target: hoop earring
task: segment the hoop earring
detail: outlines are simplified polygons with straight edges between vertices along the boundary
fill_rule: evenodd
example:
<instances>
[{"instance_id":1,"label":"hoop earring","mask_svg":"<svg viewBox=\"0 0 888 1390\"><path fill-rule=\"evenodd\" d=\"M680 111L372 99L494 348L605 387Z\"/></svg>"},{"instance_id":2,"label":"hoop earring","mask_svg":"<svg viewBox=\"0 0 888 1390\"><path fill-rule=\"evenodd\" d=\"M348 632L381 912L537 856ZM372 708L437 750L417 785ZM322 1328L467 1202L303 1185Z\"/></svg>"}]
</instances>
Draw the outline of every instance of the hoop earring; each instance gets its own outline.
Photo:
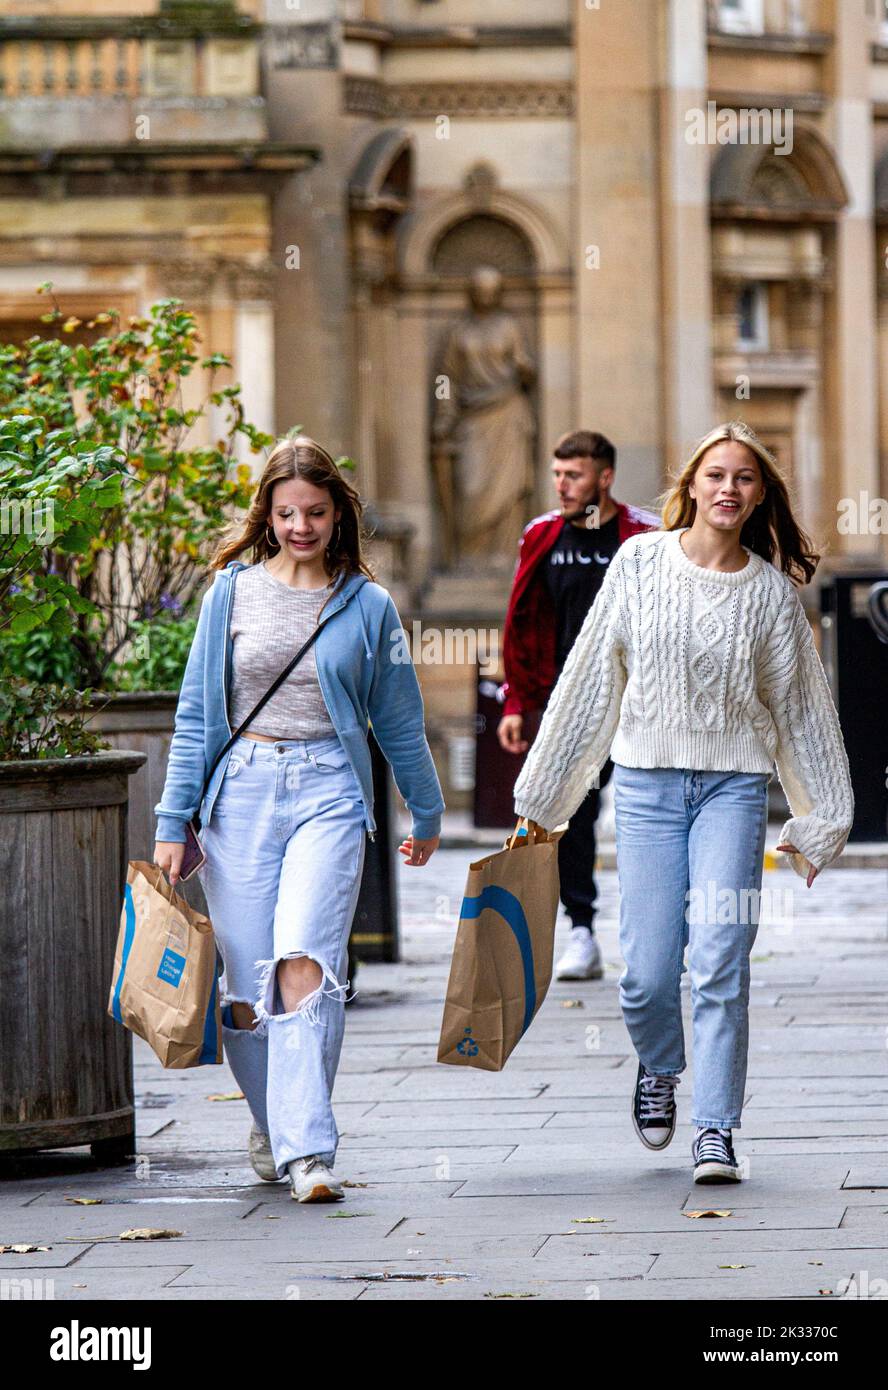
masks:
<instances>
[{"instance_id":1,"label":"hoop earring","mask_svg":"<svg viewBox=\"0 0 888 1390\"><path fill-rule=\"evenodd\" d=\"M276 541L276 539L273 534L269 535L270 528L267 524L266 529L266 538L269 548L280 549L280 543Z\"/></svg>"}]
</instances>

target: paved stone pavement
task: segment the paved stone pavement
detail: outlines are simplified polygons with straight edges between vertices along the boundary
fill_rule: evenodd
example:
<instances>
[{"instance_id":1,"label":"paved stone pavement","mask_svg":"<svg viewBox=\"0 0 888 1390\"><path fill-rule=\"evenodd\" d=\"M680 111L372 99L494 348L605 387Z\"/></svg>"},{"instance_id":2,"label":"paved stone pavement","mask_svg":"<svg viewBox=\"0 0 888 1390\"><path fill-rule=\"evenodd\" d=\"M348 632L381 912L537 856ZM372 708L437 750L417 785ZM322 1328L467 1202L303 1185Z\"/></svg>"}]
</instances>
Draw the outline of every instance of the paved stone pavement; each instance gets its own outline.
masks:
<instances>
[{"instance_id":1,"label":"paved stone pavement","mask_svg":"<svg viewBox=\"0 0 888 1390\"><path fill-rule=\"evenodd\" d=\"M641 1148L628 1116L636 1066L618 1004L617 881L613 870L602 871L599 934L607 967L602 982L555 984L532 1027L499 1075L440 1065L434 1059L450 951L470 850L442 848L425 869L400 867L404 961L360 968L358 1000L350 1009L335 1102L342 1139L337 1170L353 1184L343 1204L305 1207L290 1201L287 1184L262 1184L244 1154L249 1122L243 1099L211 1099L236 1089L226 1066L167 1073L137 1038L138 1160L128 1168L95 1170L85 1149L41 1154L19 1163L0 1189L0 1243L31 1242L49 1247L45 1253L0 1256L3 1278L51 1281L55 1299L537 1299L826 1299L839 1297L851 1277L863 1295L888 1294L888 885L884 869L828 869L810 891L784 866L765 875L773 907L792 889L792 914L765 915L754 950L747 1105L735 1141L747 1175L744 1184L694 1188L690 1165L691 1068L679 1088L680 1129L662 1155ZM176 1229L179 1236L151 1242L120 1241L124 1228L145 1225ZM99 1197L100 1205L73 1205L72 1197ZM726 1215L695 1219L690 1212L716 1209ZM568 929L560 919L556 951Z\"/></svg>"}]
</instances>

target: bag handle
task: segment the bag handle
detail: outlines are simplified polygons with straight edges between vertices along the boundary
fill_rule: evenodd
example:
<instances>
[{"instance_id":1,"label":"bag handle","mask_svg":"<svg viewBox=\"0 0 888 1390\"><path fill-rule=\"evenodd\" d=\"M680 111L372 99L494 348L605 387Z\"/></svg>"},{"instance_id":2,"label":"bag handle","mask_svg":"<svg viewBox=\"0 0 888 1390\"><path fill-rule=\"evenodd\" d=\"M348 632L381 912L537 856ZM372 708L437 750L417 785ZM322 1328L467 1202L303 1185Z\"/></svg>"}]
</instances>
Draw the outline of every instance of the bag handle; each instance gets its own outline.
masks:
<instances>
[{"instance_id":1,"label":"bag handle","mask_svg":"<svg viewBox=\"0 0 888 1390\"><path fill-rule=\"evenodd\" d=\"M531 843L545 843L548 839L548 832L539 824L525 817L520 817L511 836L506 842L506 849L514 849L518 839L526 837Z\"/></svg>"}]
</instances>

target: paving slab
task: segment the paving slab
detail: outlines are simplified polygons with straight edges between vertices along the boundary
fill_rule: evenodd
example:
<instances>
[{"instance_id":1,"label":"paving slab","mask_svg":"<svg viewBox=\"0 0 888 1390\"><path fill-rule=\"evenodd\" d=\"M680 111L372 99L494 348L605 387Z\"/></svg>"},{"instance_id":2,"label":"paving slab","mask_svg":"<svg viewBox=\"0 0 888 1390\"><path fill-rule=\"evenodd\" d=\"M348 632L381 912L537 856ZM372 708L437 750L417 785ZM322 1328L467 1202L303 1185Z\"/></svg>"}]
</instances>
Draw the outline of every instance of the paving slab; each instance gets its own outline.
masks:
<instances>
[{"instance_id":1,"label":"paving slab","mask_svg":"<svg viewBox=\"0 0 888 1390\"><path fill-rule=\"evenodd\" d=\"M746 1106L734 1141L746 1175L742 1184L694 1187L690 1159L693 1067L689 980L683 977L682 1000L689 1060L678 1094L680 1123L670 1150L655 1155L639 1146L628 1117L636 1063L619 1007L619 889L613 870L600 872L598 933L607 967L601 982L554 982L537 1018L500 1074L436 1063L438 1029L469 851L441 849L421 874L400 867L402 961L359 968L358 999L350 1008L334 1102L341 1138L337 1170L356 1185L337 1206L304 1207L291 1201L286 1183L262 1184L246 1160L249 1113L244 1100L210 1100L238 1089L226 1065L168 1073L141 1039L134 1040L137 1160L102 1170L83 1147L0 1161L0 1243L30 1242L50 1249L0 1257L0 1279L54 1279L54 1299L342 1301L761 1300L829 1302L848 1277L888 1278L888 1006L888 928L883 871L863 867L822 876L811 893L795 893L793 930L763 921L753 954ZM120 1232L133 1225L178 1229L183 1235L165 1241L120 1241ZM556 954L567 941L568 922L558 914ZM73 1204L70 1196L101 1197L101 1206ZM727 1210L730 1216L691 1218L695 1210Z\"/></svg>"}]
</instances>

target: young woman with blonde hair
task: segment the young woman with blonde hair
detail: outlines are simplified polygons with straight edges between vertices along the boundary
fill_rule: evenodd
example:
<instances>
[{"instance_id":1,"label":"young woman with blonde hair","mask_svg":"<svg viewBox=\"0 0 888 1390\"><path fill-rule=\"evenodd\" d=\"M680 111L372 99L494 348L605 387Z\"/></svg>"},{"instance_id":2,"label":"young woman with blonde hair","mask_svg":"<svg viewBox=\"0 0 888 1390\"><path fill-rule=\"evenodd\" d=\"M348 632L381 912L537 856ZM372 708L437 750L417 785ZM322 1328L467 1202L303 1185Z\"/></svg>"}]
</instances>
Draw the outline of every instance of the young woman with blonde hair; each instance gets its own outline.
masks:
<instances>
[{"instance_id":1,"label":"young woman with blonde hair","mask_svg":"<svg viewBox=\"0 0 888 1390\"><path fill-rule=\"evenodd\" d=\"M205 595L179 698L165 786L159 806L155 862L177 883L182 865L186 822L200 810L205 863L200 873L224 969L221 985L224 1052L254 1116L248 1151L255 1171L269 1182L289 1175L292 1196L301 1202L339 1200L344 1194L332 1171L339 1137L330 1101L343 1037L348 936L360 886L367 834L375 831L368 722L412 815L412 832L399 848L408 864L425 865L438 844L443 798L424 730L423 702L394 601L374 578L361 550L361 501L327 451L306 435L279 442L268 458L244 526L214 556L215 581ZM314 632L315 639L295 668L257 713L262 697ZM220 759L219 755L241 724L244 732Z\"/></svg>"},{"instance_id":2,"label":"young woman with blonde hair","mask_svg":"<svg viewBox=\"0 0 888 1390\"><path fill-rule=\"evenodd\" d=\"M640 1142L658 1151L672 1140L676 1122L675 1088L686 1063L679 988L687 946L694 1034L693 1157L695 1182L739 1180L730 1131L740 1126L747 1068L749 957L758 927L769 784L775 764L791 810L777 845L808 886L843 850L853 821L853 795L838 717L795 584L811 580L819 558L793 516L787 488L774 459L748 426L736 421L717 427L698 444L662 504L662 529L633 536L618 549L559 680L515 789L515 811L550 829L570 819L609 754L614 763L616 847L620 892L621 1006L639 1061L631 1111Z\"/></svg>"}]
</instances>

